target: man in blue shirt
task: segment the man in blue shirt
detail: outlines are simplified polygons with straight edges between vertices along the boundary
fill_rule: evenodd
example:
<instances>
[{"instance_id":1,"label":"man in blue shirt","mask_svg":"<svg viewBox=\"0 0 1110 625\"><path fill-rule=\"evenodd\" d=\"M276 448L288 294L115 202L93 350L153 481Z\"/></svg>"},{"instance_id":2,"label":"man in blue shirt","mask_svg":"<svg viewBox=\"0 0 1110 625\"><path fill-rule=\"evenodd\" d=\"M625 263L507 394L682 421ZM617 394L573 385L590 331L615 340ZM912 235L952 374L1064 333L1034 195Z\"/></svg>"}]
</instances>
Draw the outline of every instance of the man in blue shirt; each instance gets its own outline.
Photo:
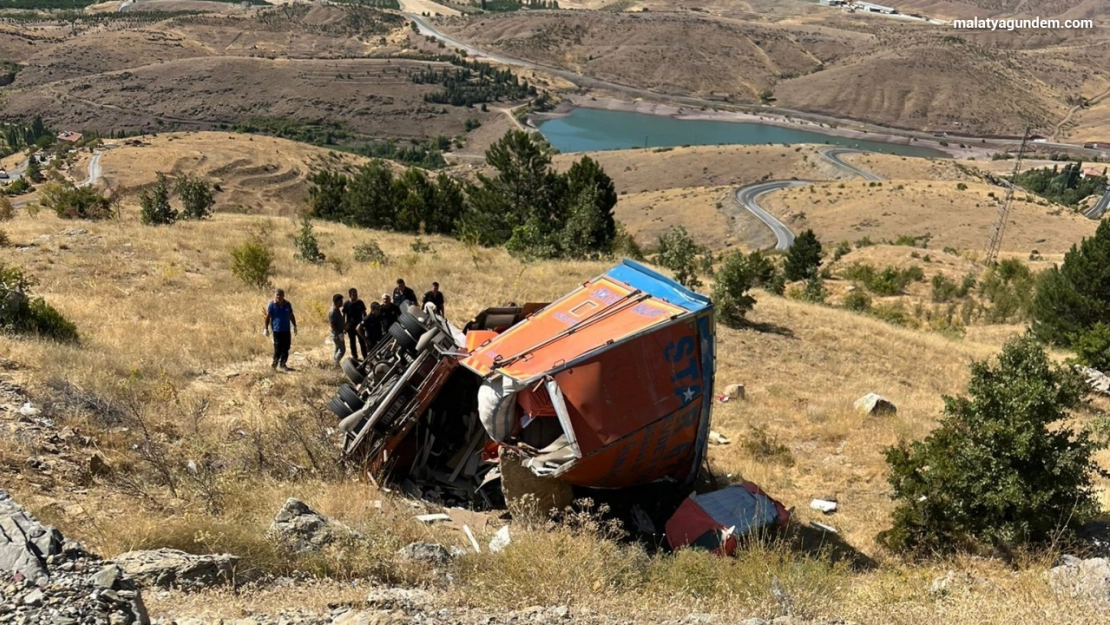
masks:
<instances>
[{"instance_id":1,"label":"man in blue shirt","mask_svg":"<svg viewBox=\"0 0 1110 625\"><path fill-rule=\"evenodd\" d=\"M277 289L273 300L267 305L264 326L264 335L269 336L273 332L274 355L271 367L275 369L279 367L284 371L292 371L287 365L292 335L297 333L297 325L291 303L285 299L285 295L283 289Z\"/></svg>"}]
</instances>

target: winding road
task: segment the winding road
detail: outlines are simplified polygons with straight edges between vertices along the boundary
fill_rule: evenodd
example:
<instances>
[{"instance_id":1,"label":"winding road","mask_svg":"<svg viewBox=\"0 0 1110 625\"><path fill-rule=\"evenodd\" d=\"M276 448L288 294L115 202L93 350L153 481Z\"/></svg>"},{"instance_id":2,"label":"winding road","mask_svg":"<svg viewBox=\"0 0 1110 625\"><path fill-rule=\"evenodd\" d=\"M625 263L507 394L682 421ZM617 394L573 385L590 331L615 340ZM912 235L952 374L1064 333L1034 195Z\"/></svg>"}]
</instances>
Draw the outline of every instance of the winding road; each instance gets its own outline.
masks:
<instances>
[{"instance_id":1,"label":"winding road","mask_svg":"<svg viewBox=\"0 0 1110 625\"><path fill-rule=\"evenodd\" d=\"M1108 190L1093 207L1084 213L1085 216L1092 219L1100 219L1110 207L1110 190Z\"/></svg>"},{"instance_id":2,"label":"winding road","mask_svg":"<svg viewBox=\"0 0 1110 625\"><path fill-rule=\"evenodd\" d=\"M866 154L866 151L852 148L846 148L835 147L831 148L823 148L819 150L820 155L827 161L833 165L841 169L859 176L868 181L882 181L883 178L875 174L846 163L839 158L843 155L852 154Z\"/></svg>"}]
</instances>

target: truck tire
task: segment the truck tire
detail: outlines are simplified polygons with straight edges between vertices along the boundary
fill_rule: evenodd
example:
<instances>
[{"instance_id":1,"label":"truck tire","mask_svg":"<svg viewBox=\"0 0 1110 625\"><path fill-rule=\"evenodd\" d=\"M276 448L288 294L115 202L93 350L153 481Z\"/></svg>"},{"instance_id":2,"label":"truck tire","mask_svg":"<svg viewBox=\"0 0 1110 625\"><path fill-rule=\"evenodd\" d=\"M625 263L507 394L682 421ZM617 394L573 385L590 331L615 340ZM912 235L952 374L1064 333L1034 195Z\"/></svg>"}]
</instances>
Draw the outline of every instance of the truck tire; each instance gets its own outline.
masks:
<instances>
[{"instance_id":1,"label":"truck tire","mask_svg":"<svg viewBox=\"0 0 1110 625\"><path fill-rule=\"evenodd\" d=\"M428 330L417 317L407 312L403 312L399 318L399 322L409 334L415 339L419 339Z\"/></svg>"},{"instance_id":2,"label":"truck tire","mask_svg":"<svg viewBox=\"0 0 1110 625\"><path fill-rule=\"evenodd\" d=\"M353 360L347 358L342 360L341 361L341 367L343 371L353 385L360 385L365 379L365 375L361 372L356 364Z\"/></svg>"},{"instance_id":3,"label":"truck tire","mask_svg":"<svg viewBox=\"0 0 1110 625\"><path fill-rule=\"evenodd\" d=\"M356 410L360 409L365 403L360 396L357 390L350 385L344 384L339 389L339 395L340 399L353 409Z\"/></svg>"},{"instance_id":4,"label":"truck tire","mask_svg":"<svg viewBox=\"0 0 1110 625\"><path fill-rule=\"evenodd\" d=\"M410 354L415 354L417 342L404 328L400 322L395 322L388 330L388 332L401 348Z\"/></svg>"},{"instance_id":5,"label":"truck tire","mask_svg":"<svg viewBox=\"0 0 1110 625\"><path fill-rule=\"evenodd\" d=\"M341 420L352 414L354 411L343 402L342 399L337 396L332 398L328 401L328 408Z\"/></svg>"}]
</instances>

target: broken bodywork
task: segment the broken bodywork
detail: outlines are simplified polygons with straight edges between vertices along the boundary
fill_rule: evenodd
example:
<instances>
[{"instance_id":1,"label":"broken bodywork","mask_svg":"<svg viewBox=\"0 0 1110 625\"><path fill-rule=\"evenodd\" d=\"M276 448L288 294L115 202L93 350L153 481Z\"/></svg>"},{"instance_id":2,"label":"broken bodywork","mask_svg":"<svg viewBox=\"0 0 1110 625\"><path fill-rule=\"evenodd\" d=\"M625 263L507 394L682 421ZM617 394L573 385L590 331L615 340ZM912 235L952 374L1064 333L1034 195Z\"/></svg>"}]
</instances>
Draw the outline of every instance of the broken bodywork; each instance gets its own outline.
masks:
<instances>
[{"instance_id":1,"label":"broken bodywork","mask_svg":"<svg viewBox=\"0 0 1110 625\"><path fill-rule=\"evenodd\" d=\"M365 466L372 478L386 475L427 497L483 505L499 505L503 457L510 455L534 476L566 488L616 489L661 482L690 486L706 456L714 367L714 319L710 300L637 263L626 261L551 303L486 309L461 331L433 312L410 306L363 362L343 361L350 381L328 405L340 418L345 458Z\"/></svg>"}]
</instances>

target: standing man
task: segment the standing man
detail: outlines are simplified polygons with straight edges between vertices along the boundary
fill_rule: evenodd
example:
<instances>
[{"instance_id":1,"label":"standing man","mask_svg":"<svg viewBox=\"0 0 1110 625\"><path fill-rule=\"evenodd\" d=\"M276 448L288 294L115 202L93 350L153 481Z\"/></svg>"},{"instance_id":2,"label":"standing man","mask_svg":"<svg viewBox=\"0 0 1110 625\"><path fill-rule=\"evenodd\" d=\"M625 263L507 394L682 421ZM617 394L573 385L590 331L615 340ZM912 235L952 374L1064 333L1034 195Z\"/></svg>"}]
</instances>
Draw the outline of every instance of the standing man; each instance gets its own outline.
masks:
<instances>
[{"instance_id":1,"label":"standing man","mask_svg":"<svg viewBox=\"0 0 1110 625\"><path fill-rule=\"evenodd\" d=\"M439 315L445 317L445 302L443 293L439 289L439 282L432 282L432 289L424 294L423 303L425 305L431 303L435 306L436 312Z\"/></svg>"},{"instance_id":2,"label":"standing man","mask_svg":"<svg viewBox=\"0 0 1110 625\"><path fill-rule=\"evenodd\" d=\"M402 302L408 300L412 305L416 305L417 299L415 293L412 289L406 286L404 280L399 278L396 283L397 285L393 292L392 299L394 304L400 308L404 309Z\"/></svg>"},{"instance_id":3,"label":"standing man","mask_svg":"<svg viewBox=\"0 0 1110 625\"><path fill-rule=\"evenodd\" d=\"M264 324L264 335L269 336L272 330L274 350L272 365L273 370L279 367L284 371L291 371L287 364L291 343L291 336L297 333L297 325L291 303L285 299L285 295L283 289L277 289L273 300L267 305Z\"/></svg>"},{"instance_id":4,"label":"standing man","mask_svg":"<svg viewBox=\"0 0 1110 625\"><path fill-rule=\"evenodd\" d=\"M367 315L360 323L357 329L365 341L368 351L373 351L374 349L384 336L384 331L381 312L381 305L377 302L372 302L370 311Z\"/></svg>"},{"instance_id":5,"label":"standing man","mask_svg":"<svg viewBox=\"0 0 1110 625\"><path fill-rule=\"evenodd\" d=\"M328 317L330 329L334 346L334 353L333 357L334 361L338 363L342 358L345 352L345 331L346 327L345 318L342 309L343 297L340 293L333 295L333 305L329 312Z\"/></svg>"},{"instance_id":6,"label":"standing man","mask_svg":"<svg viewBox=\"0 0 1110 625\"><path fill-rule=\"evenodd\" d=\"M349 299L343 306L343 314L345 318L346 332L350 342L350 353L352 360L360 361L360 346L362 356L366 356L366 347L357 331L357 327L366 314L367 310L364 302L359 299L357 289L351 287L348 292Z\"/></svg>"},{"instance_id":7,"label":"standing man","mask_svg":"<svg viewBox=\"0 0 1110 625\"><path fill-rule=\"evenodd\" d=\"M382 326L384 331L388 331L388 328L399 319L401 311L399 307L395 304L388 293L383 293L381 307Z\"/></svg>"}]
</instances>

